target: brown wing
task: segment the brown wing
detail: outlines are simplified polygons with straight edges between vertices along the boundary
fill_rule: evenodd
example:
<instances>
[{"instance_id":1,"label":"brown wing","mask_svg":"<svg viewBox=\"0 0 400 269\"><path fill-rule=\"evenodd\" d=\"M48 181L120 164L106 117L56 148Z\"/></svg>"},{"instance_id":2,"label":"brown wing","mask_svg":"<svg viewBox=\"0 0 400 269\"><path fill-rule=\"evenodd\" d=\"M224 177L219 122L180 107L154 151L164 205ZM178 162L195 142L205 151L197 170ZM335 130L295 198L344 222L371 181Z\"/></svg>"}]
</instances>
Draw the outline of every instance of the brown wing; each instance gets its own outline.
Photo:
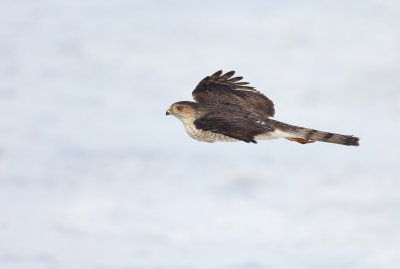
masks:
<instances>
[{"instance_id":1,"label":"brown wing","mask_svg":"<svg viewBox=\"0 0 400 269\"><path fill-rule=\"evenodd\" d=\"M212 112L207 114L202 117L195 120L194 125L199 129L206 131L210 131L215 133L219 133L242 141L249 143L249 142L256 143L255 136L262 134L266 132L270 132L275 130L268 126L267 126L259 121L256 121L248 117L249 116L244 114L238 113L232 113L228 111L224 112L220 111L222 112L216 113Z\"/></svg>"},{"instance_id":2,"label":"brown wing","mask_svg":"<svg viewBox=\"0 0 400 269\"><path fill-rule=\"evenodd\" d=\"M249 82L239 82L243 77L233 77L234 71L227 72L223 75L221 70L212 75L208 76L201 80L192 93L194 100L199 103L210 104L234 104L255 112L264 117L273 117L275 113L273 102L263 94L256 90L251 86L246 86Z\"/></svg>"}]
</instances>

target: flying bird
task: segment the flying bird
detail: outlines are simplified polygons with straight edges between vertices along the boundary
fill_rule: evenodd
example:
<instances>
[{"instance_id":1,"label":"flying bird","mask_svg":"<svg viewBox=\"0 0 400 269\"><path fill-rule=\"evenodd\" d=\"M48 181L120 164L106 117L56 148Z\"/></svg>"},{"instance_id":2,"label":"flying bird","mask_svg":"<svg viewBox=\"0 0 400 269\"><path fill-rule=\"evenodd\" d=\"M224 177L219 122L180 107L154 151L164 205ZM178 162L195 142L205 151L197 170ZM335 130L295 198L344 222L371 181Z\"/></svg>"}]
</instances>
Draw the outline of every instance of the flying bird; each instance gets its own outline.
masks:
<instances>
[{"instance_id":1,"label":"flying bird","mask_svg":"<svg viewBox=\"0 0 400 269\"><path fill-rule=\"evenodd\" d=\"M240 141L255 143L260 140L283 138L303 144L312 143L316 141L326 142L350 146L359 146L359 138L351 135L345 135L326 132L295 126L271 119L275 113L274 105L272 101L253 87L248 85L248 82L241 82L242 77L233 77L235 72L231 71L224 74L221 70L200 81L192 93L193 98L197 102L185 101L174 102L166 111L166 115L172 115L178 118L183 124L189 136L198 140L211 143L221 141L227 142Z\"/></svg>"}]
</instances>

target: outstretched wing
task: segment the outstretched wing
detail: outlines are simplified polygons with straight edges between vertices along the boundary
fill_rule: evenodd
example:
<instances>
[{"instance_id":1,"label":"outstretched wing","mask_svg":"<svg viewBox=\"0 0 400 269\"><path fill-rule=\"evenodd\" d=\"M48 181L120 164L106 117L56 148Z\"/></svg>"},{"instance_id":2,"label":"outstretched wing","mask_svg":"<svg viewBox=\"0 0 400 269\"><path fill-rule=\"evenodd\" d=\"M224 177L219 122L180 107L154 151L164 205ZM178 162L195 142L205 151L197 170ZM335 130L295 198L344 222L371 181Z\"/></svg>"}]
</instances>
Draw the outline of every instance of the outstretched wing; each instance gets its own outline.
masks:
<instances>
[{"instance_id":1,"label":"outstretched wing","mask_svg":"<svg viewBox=\"0 0 400 269\"><path fill-rule=\"evenodd\" d=\"M239 82L243 77L233 77L234 71L228 72L224 74L221 70L212 75L208 76L201 80L192 93L194 100L199 103L210 104L234 104L257 113L265 118L274 116L275 112L273 102L263 94L256 90L251 86L246 86L249 82Z\"/></svg>"},{"instance_id":2,"label":"outstretched wing","mask_svg":"<svg viewBox=\"0 0 400 269\"><path fill-rule=\"evenodd\" d=\"M272 128L265 125L261 122L252 120L252 119L245 117L226 112L215 114L217 113L209 113L198 119L194 121L194 125L199 129L206 131L210 131L216 133L218 133L249 143L249 142L256 143L255 136L264 133L268 131L273 131Z\"/></svg>"}]
</instances>

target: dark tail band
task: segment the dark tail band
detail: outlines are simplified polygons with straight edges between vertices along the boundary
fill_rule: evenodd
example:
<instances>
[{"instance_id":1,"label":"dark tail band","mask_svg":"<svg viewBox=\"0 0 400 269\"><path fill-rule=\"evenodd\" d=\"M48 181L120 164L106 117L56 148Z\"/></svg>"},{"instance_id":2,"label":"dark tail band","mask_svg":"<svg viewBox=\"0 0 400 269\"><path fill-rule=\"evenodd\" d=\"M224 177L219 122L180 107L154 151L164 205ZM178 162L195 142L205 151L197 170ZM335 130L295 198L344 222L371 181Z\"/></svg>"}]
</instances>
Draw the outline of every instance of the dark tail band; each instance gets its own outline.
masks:
<instances>
[{"instance_id":1,"label":"dark tail band","mask_svg":"<svg viewBox=\"0 0 400 269\"><path fill-rule=\"evenodd\" d=\"M327 132L320 131L312 129L305 128L301 128L298 133L300 135L306 139L311 140L325 142L338 144L350 146L359 146L359 138L351 135L344 135Z\"/></svg>"}]
</instances>

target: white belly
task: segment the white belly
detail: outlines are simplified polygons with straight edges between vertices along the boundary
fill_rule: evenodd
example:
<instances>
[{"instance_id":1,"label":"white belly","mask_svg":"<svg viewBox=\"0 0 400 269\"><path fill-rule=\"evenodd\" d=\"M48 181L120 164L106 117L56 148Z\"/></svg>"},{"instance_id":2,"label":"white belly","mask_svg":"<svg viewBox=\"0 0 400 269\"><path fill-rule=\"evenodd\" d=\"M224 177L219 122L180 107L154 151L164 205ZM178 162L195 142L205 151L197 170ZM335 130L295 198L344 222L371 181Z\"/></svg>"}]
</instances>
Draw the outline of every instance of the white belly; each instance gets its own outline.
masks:
<instances>
[{"instance_id":1,"label":"white belly","mask_svg":"<svg viewBox=\"0 0 400 269\"><path fill-rule=\"evenodd\" d=\"M197 140L211 143L216 142L234 142L239 140L224 135L222 134L216 133L209 131L205 131L197 129L193 126L194 128L187 127L185 128L188 134L188 135Z\"/></svg>"},{"instance_id":2,"label":"white belly","mask_svg":"<svg viewBox=\"0 0 400 269\"><path fill-rule=\"evenodd\" d=\"M205 131L198 129L193 125L195 124L184 124L185 129L188 135L194 139L205 142L213 143L214 142L234 142L239 141L239 140L226 136L222 134L216 133L209 131Z\"/></svg>"}]
</instances>

